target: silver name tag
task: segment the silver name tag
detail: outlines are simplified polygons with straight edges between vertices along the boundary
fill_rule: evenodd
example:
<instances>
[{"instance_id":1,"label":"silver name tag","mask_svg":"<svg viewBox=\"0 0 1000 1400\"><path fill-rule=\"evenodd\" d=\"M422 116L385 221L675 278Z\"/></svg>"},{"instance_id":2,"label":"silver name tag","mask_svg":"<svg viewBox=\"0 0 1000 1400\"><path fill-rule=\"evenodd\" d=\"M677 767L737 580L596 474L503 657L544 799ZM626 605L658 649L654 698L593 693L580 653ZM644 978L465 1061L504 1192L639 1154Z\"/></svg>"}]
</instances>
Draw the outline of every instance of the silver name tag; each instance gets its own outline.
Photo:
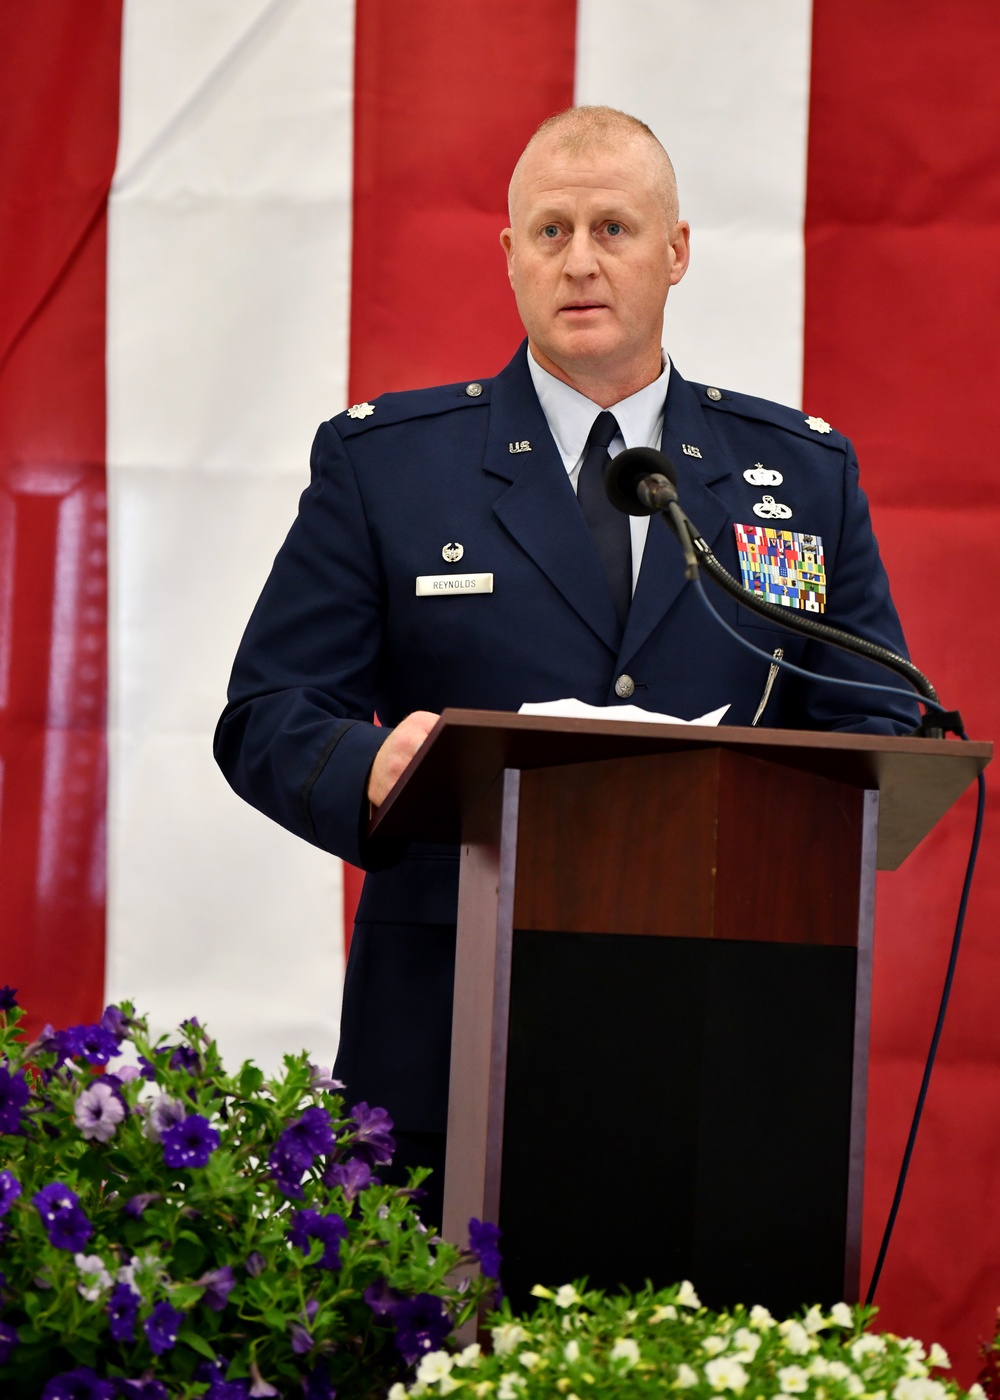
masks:
<instances>
[{"instance_id":1,"label":"silver name tag","mask_svg":"<svg viewBox=\"0 0 1000 1400\"><path fill-rule=\"evenodd\" d=\"M460 594L483 593L491 594L493 590L493 573L459 574L454 574L421 576L416 577L416 596L443 596Z\"/></svg>"}]
</instances>

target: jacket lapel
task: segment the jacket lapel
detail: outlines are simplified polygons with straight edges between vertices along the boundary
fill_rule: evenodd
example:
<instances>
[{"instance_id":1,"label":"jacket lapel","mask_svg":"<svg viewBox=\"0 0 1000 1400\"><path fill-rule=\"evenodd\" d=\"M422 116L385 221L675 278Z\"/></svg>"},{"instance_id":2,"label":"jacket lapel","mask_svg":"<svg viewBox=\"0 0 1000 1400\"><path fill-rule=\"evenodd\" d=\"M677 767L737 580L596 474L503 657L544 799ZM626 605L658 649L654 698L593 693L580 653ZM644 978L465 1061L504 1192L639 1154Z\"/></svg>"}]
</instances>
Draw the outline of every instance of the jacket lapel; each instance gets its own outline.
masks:
<instances>
[{"instance_id":1,"label":"jacket lapel","mask_svg":"<svg viewBox=\"0 0 1000 1400\"><path fill-rule=\"evenodd\" d=\"M503 526L585 622L613 652L618 652L618 623L600 561L532 384L524 345L512 362L492 383L489 433L482 470L510 483L494 503L493 510ZM510 443L530 442L530 451L511 452Z\"/></svg>"},{"instance_id":2,"label":"jacket lapel","mask_svg":"<svg viewBox=\"0 0 1000 1400\"><path fill-rule=\"evenodd\" d=\"M713 545L732 516L729 506L711 487L731 475L734 468L712 434L695 392L672 366L667 396L662 448L677 470L679 504L708 543ZM686 582L681 545L662 519L651 518L638 581L627 622L620 655L623 664L636 654L677 600ZM702 455L697 458L683 453L683 444L698 448Z\"/></svg>"}]
</instances>

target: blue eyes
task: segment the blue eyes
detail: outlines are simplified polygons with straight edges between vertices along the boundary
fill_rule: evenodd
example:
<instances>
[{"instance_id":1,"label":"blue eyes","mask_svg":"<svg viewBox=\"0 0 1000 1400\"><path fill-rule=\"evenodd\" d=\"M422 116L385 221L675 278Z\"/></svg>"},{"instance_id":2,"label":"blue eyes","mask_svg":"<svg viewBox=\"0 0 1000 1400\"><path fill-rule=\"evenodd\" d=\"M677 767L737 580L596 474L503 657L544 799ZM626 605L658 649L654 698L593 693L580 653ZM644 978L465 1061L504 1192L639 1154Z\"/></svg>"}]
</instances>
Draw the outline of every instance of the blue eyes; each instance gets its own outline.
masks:
<instances>
[{"instance_id":1,"label":"blue eyes","mask_svg":"<svg viewBox=\"0 0 1000 1400\"><path fill-rule=\"evenodd\" d=\"M559 225L549 224L542 228L541 233L543 238L550 241L559 238L563 232ZM619 222L611 221L603 226L603 232L615 239L624 232L624 228Z\"/></svg>"},{"instance_id":2,"label":"blue eyes","mask_svg":"<svg viewBox=\"0 0 1000 1400\"><path fill-rule=\"evenodd\" d=\"M551 224L544 227L542 231L543 237L547 239L553 239L558 237L560 233L559 227L553 224Z\"/></svg>"},{"instance_id":3,"label":"blue eyes","mask_svg":"<svg viewBox=\"0 0 1000 1400\"><path fill-rule=\"evenodd\" d=\"M619 223L613 222L609 222L605 227L605 232L612 236L616 236L622 232L622 227Z\"/></svg>"}]
</instances>

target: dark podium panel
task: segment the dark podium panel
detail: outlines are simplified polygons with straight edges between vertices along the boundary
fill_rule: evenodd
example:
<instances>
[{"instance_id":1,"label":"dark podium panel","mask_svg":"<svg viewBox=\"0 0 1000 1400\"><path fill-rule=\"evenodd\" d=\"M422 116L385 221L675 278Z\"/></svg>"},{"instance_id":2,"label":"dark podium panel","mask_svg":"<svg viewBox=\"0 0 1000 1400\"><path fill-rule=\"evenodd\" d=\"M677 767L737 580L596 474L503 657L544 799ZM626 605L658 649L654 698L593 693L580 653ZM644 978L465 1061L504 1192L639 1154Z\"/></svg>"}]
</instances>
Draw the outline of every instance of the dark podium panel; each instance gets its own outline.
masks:
<instances>
[{"instance_id":1,"label":"dark podium panel","mask_svg":"<svg viewBox=\"0 0 1000 1400\"><path fill-rule=\"evenodd\" d=\"M991 746L921 740L565 720L455 711L446 714L373 822L373 840L462 839L444 1233L464 1244L469 1216L500 1221L504 1287L518 1307L536 1281L557 1284L585 1274L600 1287L692 1280L706 1304L763 1303L776 1311L858 1297L875 863L896 866L989 760Z\"/></svg>"}]
</instances>

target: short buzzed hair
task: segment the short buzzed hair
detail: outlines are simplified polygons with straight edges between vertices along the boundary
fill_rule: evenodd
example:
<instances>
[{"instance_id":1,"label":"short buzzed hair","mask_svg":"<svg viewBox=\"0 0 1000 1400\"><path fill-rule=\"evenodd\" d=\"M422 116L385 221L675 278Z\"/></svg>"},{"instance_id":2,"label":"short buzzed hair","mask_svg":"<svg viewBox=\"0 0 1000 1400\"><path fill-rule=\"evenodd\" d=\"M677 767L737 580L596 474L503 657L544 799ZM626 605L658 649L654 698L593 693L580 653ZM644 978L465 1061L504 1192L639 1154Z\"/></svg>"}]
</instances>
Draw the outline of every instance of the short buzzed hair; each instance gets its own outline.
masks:
<instances>
[{"instance_id":1,"label":"short buzzed hair","mask_svg":"<svg viewBox=\"0 0 1000 1400\"><path fill-rule=\"evenodd\" d=\"M675 172L669 156L662 144L648 125L632 115L608 106L584 105L568 108L544 120L532 135L516 165L510 181L508 201L510 207L515 183L525 156L540 139L553 136L559 149L575 156L596 148L609 148L627 139L639 139L648 144L655 161L662 169L662 195L668 223L672 225L678 221L679 211Z\"/></svg>"}]
</instances>

